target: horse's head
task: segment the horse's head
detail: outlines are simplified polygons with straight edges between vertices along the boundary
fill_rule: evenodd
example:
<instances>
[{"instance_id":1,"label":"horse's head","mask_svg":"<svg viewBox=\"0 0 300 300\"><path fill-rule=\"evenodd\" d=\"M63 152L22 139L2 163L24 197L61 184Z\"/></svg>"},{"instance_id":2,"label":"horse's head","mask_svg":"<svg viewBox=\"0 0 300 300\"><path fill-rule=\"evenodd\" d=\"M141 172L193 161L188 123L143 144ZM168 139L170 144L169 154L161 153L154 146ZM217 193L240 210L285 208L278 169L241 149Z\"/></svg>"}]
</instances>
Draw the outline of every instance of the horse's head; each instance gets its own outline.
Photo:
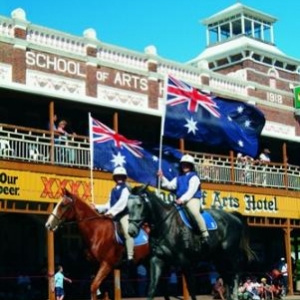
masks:
<instances>
[{"instance_id":1,"label":"horse's head","mask_svg":"<svg viewBox=\"0 0 300 300\"><path fill-rule=\"evenodd\" d=\"M64 192L61 200L58 202L53 211L48 218L47 223L46 221L45 227L49 230L54 231L66 220L70 220L74 218L74 208L73 210L75 200L74 195L69 192L68 190L64 190Z\"/></svg>"},{"instance_id":2,"label":"horse's head","mask_svg":"<svg viewBox=\"0 0 300 300\"><path fill-rule=\"evenodd\" d=\"M143 186L142 188L140 187L135 188L132 190L132 194L129 196L127 205L129 213L129 225L128 232L132 237L136 237L138 234L141 227L145 221L146 215L146 209L148 204L149 206L149 201L147 193L147 186Z\"/></svg>"}]
</instances>

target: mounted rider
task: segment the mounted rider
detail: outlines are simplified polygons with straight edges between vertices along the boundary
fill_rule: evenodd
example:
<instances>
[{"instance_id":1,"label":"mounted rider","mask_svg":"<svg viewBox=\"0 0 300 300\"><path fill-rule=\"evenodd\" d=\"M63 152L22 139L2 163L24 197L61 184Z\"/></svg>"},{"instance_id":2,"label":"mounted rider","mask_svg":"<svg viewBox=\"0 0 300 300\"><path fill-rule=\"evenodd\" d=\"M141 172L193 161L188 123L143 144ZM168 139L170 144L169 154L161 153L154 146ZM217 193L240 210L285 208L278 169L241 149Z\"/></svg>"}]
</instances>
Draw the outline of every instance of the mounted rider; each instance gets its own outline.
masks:
<instances>
[{"instance_id":1,"label":"mounted rider","mask_svg":"<svg viewBox=\"0 0 300 300\"><path fill-rule=\"evenodd\" d=\"M177 205L185 205L189 211L196 221L200 231L203 243L207 244L208 242L209 233L208 233L205 221L200 213L202 192L201 191L201 184L200 179L198 175L195 170L195 163L194 158L190 155L187 154L182 156L180 163L181 171L180 175L174 178L170 181L164 177L161 171L158 172L158 176L160 177L162 181L161 183L163 187L169 190L174 190L176 195L176 199L175 201Z\"/></svg>"},{"instance_id":2,"label":"mounted rider","mask_svg":"<svg viewBox=\"0 0 300 300\"><path fill-rule=\"evenodd\" d=\"M134 240L128 233L128 228L129 224L128 219L128 212L127 205L129 194L130 196L129 186L126 181L127 179L127 172L125 168L118 166L113 171L113 179L116 183L115 187L111 191L110 196L108 202L104 205L97 205L96 208L100 213L105 211L105 215L115 219L120 222L123 232L125 238L125 242L127 253L128 262L131 263L133 262L134 252Z\"/></svg>"}]
</instances>

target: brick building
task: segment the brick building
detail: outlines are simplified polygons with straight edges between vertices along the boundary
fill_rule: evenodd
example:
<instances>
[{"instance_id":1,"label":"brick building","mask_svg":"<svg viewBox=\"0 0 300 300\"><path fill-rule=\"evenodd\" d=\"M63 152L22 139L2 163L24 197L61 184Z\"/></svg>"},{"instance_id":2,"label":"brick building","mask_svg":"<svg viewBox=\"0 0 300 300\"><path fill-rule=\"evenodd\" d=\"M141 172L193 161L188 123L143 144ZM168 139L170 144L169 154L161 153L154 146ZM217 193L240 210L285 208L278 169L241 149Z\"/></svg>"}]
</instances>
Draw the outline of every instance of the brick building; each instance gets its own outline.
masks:
<instances>
[{"instance_id":1,"label":"brick building","mask_svg":"<svg viewBox=\"0 0 300 300\"><path fill-rule=\"evenodd\" d=\"M0 213L0 238L7 241L7 246L0 249L0 275L10 273L14 274L19 266L34 273L47 257L48 270L52 272L55 258L52 249L55 236L44 232L43 223L60 196L62 185L72 188L78 183L78 195L91 202L91 195L88 191L89 175L88 111L95 117L129 138L158 143L162 115L165 74L171 74L195 87L229 99L245 101L254 104L263 111L267 121L261 137L261 148L270 148L272 155L272 162L265 171L271 180L267 186L254 181L261 171L253 168L253 185L247 185L239 176L242 171L235 163L235 154L229 149L182 141L165 140L184 152L192 153L199 164L208 207L220 202L228 211L233 210L229 199L235 197L239 203L239 211L246 216L253 232L253 245L261 258L260 264L266 266L279 257L285 255L291 270L291 251L298 258L299 204L299 145L300 137L299 112L294 106L294 88L300 84L299 69L300 61L289 57L276 47L273 26L277 18L237 3L232 6L206 19L203 23L207 29L207 47L195 58L184 64L164 59L157 55L155 47L149 46L141 53L107 44L97 39L96 32L91 29L84 31L82 38L30 23L22 9L15 9L10 17L0 16L0 89L1 93L0 112L0 143L1 147L0 164ZM55 113L68 121L71 130L77 133L72 142L78 159L74 162L65 161L58 164L53 160L55 133L47 128L49 122L53 125ZM82 243L74 228L67 228L55 238L56 255L63 259L75 247L81 247ZM96 186L102 186L95 191L98 202L104 202L111 183L109 174L95 170ZM21 258L16 259L18 252L29 240L34 246L35 251L25 248L27 263ZM276 209L269 209L260 205L267 202L276 203ZM28 226L35 231L38 238L29 238ZM18 219L27 226L17 227ZM5 228L11 228L13 234L8 235ZM270 232L279 238L272 240ZM19 237L18 242L13 239L14 235ZM294 292L290 281L290 290Z\"/></svg>"}]
</instances>

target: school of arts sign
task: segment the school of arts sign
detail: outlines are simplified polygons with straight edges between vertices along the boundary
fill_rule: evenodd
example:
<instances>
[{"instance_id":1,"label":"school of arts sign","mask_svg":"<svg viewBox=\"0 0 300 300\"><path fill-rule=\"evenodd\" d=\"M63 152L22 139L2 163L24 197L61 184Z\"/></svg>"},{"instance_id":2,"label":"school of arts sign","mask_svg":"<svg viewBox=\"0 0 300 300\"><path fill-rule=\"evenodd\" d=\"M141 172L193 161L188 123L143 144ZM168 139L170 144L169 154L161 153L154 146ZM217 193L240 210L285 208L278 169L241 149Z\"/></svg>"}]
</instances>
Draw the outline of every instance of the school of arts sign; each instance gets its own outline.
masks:
<instances>
[{"instance_id":1,"label":"school of arts sign","mask_svg":"<svg viewBox=\"0 0 300 300\"><path fill-rule=\"evenodd\" d=\"M75 76L79 78L85 79L87 75L86 76L86 71L85 64L81 62L65 58L47 54L43 53L39 53L31 51L26 51L26 62L27 66L35 67L35 68L49 72L50 71L57 73L65 74ZM100 67L96 72L96 76L97 82L101 83L110 84L115 87L126 88L132 90L145 92L148 91L148 82L147 78L137 75L105 67L102 67L100 71Z\"/></svg>"}]
</instances>

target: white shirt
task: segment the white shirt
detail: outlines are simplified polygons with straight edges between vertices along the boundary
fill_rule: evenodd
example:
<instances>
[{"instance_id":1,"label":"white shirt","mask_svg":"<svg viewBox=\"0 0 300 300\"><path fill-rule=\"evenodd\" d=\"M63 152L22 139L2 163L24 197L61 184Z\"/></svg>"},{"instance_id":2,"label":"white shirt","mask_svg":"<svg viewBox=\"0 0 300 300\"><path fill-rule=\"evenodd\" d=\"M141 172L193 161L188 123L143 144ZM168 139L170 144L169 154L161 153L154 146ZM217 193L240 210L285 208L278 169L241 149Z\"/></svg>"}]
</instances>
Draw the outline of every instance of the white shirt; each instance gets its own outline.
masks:
<instances>
[{"instance_id":1,"label":"white shirt","mask_svg":"<svg viewBox=\"0 0 300 300\"><path fill-rule=\"evenodd\" d=\"M110 206L110 197L106 204L102 205L96 205L96 209L100 212L102 212L106 209L108 209L106 212L106 214L110 214L114 216L124 210L127 205L129 194L130 196L129 190L126 188L124 188L118 201L111 207ZM121 186L117 186L117 188L121 188Z\"/></svg>"},{"instance_id":2,"label":"white shirt","mask_svg":"<svg viewBox=\"0 0 300 300\"><path fill-rule=\"evenodd\" d=\"M188 187L187 191L177 200L180 200L184 202L186 202L193 198L193 197L198 190L199 189L200 181L199 177L195 175L190 178ZM172 190L176 190L177 186L177 177L176 177L170 181L167 178L163 177L162 178L162 187L164 187L167 189Z\"/></svg>"},{"instance_id":3,"label":"white shirt","mask_svg":"<svg viewBox=\"0 0 300 300\"><path fill-rule=\"evenodd\" d=\"M284 263L281 268L282 275L284 276L288 276L287 269L287 263Z\"/></svg>"},{"instance_id":4,"label":"white shirt","mask_svg":"<svg viewBox=\"0 0 300 300\"><path fill-rule=\"evenodd\" d=\"M263 162L270 162L270 157L264 153L261 153L259 157L260 161Z\"/></svg>"}]
</instances>

